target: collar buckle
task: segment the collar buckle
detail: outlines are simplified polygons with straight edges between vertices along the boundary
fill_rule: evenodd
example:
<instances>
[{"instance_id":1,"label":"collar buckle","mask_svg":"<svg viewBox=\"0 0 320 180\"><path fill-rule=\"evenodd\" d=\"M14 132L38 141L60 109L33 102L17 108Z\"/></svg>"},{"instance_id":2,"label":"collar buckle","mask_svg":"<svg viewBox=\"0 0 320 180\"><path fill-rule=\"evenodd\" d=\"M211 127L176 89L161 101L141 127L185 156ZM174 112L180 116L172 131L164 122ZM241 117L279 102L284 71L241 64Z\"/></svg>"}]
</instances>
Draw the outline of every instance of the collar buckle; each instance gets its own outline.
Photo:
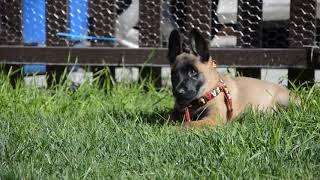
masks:
<instances>
[{"instance_id":1,"label":"collar buckle","mask_svg":"<svg viewBox=\"0 0 320 180\"><path fill-rule=\"evenodd\" d=\"M200 106L204 106L207 102L205 98L201 97L198 102Z\"/></svg>"}]
</instances>

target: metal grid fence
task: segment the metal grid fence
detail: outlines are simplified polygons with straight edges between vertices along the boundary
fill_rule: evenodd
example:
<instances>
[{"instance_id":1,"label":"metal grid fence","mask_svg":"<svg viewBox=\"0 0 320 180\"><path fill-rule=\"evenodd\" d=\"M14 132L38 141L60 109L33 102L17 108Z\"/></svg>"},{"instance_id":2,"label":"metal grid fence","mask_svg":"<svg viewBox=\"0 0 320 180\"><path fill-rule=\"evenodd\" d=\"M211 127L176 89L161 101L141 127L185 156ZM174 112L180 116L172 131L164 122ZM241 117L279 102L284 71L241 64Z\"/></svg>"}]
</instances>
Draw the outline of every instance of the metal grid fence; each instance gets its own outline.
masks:
<instances>
[{"instance_id":1,"label":"metal grid fence","mask_svg":"<svg viewBox=\"0 0 320 180\"><path fill-rule=\"evenodd\" d=\"M318 27L317 0L311 0L199 0L118 0L66 0L62 1L48 0L0 0L0 46L15 45L42 46L94 47L161 48L166 47L169 34L172 29L179 29L184 36L184 42L188 41L188 33L191 28L198 28L213 48L294 48L317 47L319 38L317 34ZM114 37L116 41L105 40L106 37Z\"/></svg>"}]
</instances>

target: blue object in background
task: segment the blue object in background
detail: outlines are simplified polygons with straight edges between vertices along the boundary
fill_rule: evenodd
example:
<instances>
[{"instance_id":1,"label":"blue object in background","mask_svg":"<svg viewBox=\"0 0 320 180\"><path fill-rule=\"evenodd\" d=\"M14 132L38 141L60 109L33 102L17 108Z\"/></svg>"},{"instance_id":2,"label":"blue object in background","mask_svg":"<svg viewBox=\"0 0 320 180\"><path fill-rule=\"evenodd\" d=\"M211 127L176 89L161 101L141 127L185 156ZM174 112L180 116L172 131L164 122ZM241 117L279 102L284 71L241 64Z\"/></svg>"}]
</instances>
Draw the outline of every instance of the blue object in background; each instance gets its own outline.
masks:
<instances>
[{"instance_id":1,"label":"blue object in background","mask_svg":"<svg viewBox=\"0 0 320 180\"><path fill-rule=\"evenodd\" d=\"M77 36L68 36L69 40L72 41L80 41L77 43L73 46L80 47L84 47L85 45L81 41L82 41L86 40L80 36L86 36L88 32L88 0L68 0L69 10L68 18L69 22L69 32L70 34L74 34ZM77 70L81 67L77 65L70 67L72 71L79 71Z\"/></svg>"},{"instance_id":2,"label":"blue object in background","mask_svg":"<svg viewBox=\"0 0 320 180\"><path fill-rule=\"evenodd\" d=\"M35 45L40 46L45 46L46 38L46 0L23 0L23 26L24 24L23 33L23 40L25 44ZM88 0L68 0L68 11L69 33L79 35L79 36L73 36L69 37L69 40L74 41L81 41L74 46L82 47L85 45L80 42L84 40L82 36L86 36L88 32ZM27 65L24 65L24 75L36 73L42 74L47 71L46 65L36 65L31 64Z\"/></svg>"},{"instance_id":3,"label":"blue object in background","mask_svg":"<svg viewBox=\"0 0 320 180\"><path fill-rule=\"evenodd\" d=\"M45 14L46 10L46 0L24 0L23 3L23 36L23 40L25 44L43 46L45 45L46 37L46 18ZM34 73L43 74L46 72L46 65L33 65L29 64L31 65L24 65L24 73L25 75Z\"/></svg>"},{"instance_id":4,"label":"blue object in background","mask_svg":"<svg viewBox=\"0 0 320 180\"><path fill-rule=\"evenodd\" d=\"M23 31L23 37L24 43L36 43L40 45L44 45L46 40L46 20L45 13L46 9L45 0L24 0L23 3L23 22L24 26Z\"/></svg>"},{"instance_id":5,"label":"blue object in background","mask_svg":"<svg viewBox=\"0 0 320 180\"><path fill-rule=\"evenodd\" d=\"M111 37L100 37L90 36L80 35L68 33L67 33L60 32L56 34L59 36L65 37L69 37L71 39L87 40L95 40L106 41L110 41L115 42L115 38Z\"/></svg>"},{"instance_id":6,"label":"blue object in background","mask_svg":"<svg viewBox=\"0 0 320 180\"><path fill-rule=\"evenodd\" d=\"M31 75L35 73L40 74L44 74L47 70L46 65L34 65L28 64L23 66L25 67L23 68L25 76L26 75Z\"/></svg>"},{"instance_id":7,"label":"blue object in background","mask_svg":"<svg viewBox=\"0 0 320 180\"><path fill-rule=\"evenodd\" d=\"M69 33L71 34L75 34L81 36L86 36L88 32L88 0L70 0L68 1L69 7L69 30L70 28ZM77 36L73 36L69 38L71 39L69 40L80 41L84 39L82 38Z\"/></svg>"}]
</instances>

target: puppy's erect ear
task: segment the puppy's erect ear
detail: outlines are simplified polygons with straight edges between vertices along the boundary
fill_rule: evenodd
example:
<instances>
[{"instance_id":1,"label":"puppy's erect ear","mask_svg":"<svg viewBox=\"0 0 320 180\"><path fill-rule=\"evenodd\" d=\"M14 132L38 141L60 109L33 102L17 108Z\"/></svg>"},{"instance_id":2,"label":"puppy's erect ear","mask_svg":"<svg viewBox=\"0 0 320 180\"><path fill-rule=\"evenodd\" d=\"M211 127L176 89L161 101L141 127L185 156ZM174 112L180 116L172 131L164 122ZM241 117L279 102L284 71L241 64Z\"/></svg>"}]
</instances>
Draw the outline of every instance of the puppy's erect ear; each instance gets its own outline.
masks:
<instances>
[{"instance_id":1,"label":"puppy's erect ear","mask_svg":"<svg viewBox=\"0 0 320 180\"><path fill-rule=\"evenodd\" d=\"M180 33L179 34L178 30L173 30L170 35L169 40L168 50L168 54L167 56L170 63L171 65L176 60L176 56L180 54L182 49Z\"/></svg>"},{"instance_id":2,"label":"puppy's erect ear","mask_svg":"<svg viewBox=\"0 0 320 180\"><path fill-rule=\"evenodd\" d=\"M205 62L209 60L209 50L207 41L205 40L198 30L193 28L190 32L189 38L190 40L190 45L192 52L196 55L200 56L202 62Z\"/></svg>"}]
</instances>

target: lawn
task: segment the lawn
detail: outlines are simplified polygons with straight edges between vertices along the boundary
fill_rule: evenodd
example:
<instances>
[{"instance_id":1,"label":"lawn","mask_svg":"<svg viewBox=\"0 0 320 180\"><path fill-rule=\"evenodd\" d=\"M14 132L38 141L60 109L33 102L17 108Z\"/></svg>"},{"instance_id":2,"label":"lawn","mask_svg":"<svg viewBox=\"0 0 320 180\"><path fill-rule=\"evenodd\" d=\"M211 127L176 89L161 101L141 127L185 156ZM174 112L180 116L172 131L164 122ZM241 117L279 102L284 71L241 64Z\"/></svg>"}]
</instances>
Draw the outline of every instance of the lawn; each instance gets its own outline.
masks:
<instances>
[{"instance_id":1,"label":"lawn","mask_svg":"<svg viewBox=\"0 0 320 180\"><path fill-rule=\"evenodd\" d=\"M316 179L320 177L320 89L312 88L300 88L299 92L302 96L302 107L291 106L273 113L266 114L249 111L240 116L237 120L221 127L201 129L182 129L177 125L167 121L167 117L173 104L173 100L169 89L155 90L150 83L119 84L102 89L87 83L74 92L65 84L45 90L25 87L19 82L16 89L12 89L7 76L2 74L0 80L0 179L59 179L106 178L185 179L205 178L214 179L220 178L227 179L258 179Z\"/></svg>"}]
</instances>

